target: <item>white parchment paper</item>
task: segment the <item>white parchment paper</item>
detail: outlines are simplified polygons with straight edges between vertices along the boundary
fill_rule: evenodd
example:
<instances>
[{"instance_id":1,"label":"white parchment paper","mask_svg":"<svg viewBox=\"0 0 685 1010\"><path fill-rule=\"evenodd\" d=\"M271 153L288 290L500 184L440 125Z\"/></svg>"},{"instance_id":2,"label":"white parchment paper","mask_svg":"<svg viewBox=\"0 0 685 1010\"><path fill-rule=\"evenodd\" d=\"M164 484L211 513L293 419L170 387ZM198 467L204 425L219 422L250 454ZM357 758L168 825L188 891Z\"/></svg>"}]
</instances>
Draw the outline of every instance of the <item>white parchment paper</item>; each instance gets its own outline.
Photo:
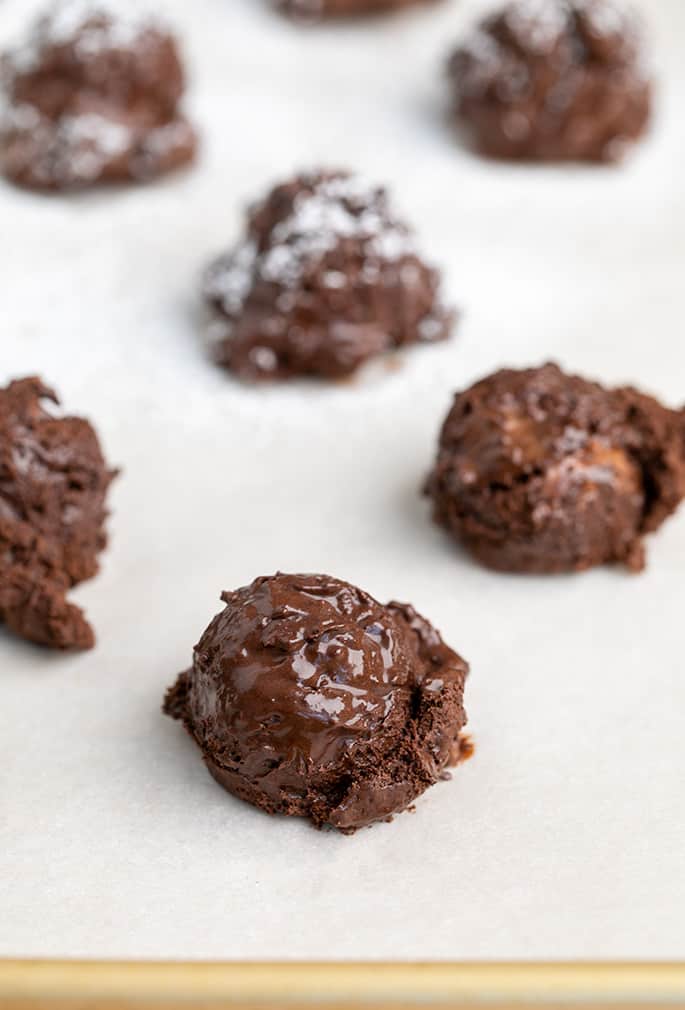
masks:
<instances>
[{"instance_id":1,"label":"white parchment paper","mask_svg":"<svg viewBox=\"0 0 685 1010\"><path fill-rule=\"evenodd\" d=\"M54 656L0 634L0 956L187 958L679 958L685 956L684 513L649 543L649 570L638 578L613 569L560 578L513 578L478 569L433 526L419 492L452 391L503 364L530 365L549 359L609 382L633 381L675 405L685 400L685 126L685 3L655 0L643 4L652 26L660 87L653 133L621 168L536 168L489 164L461 149L442 123L441 61L479 4L463 0L361 25L304 30L275 17L260 0L170 0L166 5L183 35L192 78L189 105L205 136L197 169L150 187L78 197L38 197L0 185L0 380L37 371L58 388L68 409L93 418L111 461L124 467L112 494L111 542L100 577L77 592L99 634L97 649L75 657ZM262 814L222 792L205 771L195 746L159 710L164 689L189 662L192 646L219 605L219 592L278 569L330 571L385 599L411 600L473 664L467 697L476 757L419 801L416 812L348 838ZM200 345L197 299L197 270L238 234L242 205L298 166L347 164L390 184L434 259L445 265L447 290L464 311L456 340L406 354L398 372L376 367L350 385L249 389L214 368ZM12 36L35 5L24 0L0 3L0 43Z\"/></svg>"}]
</instances>

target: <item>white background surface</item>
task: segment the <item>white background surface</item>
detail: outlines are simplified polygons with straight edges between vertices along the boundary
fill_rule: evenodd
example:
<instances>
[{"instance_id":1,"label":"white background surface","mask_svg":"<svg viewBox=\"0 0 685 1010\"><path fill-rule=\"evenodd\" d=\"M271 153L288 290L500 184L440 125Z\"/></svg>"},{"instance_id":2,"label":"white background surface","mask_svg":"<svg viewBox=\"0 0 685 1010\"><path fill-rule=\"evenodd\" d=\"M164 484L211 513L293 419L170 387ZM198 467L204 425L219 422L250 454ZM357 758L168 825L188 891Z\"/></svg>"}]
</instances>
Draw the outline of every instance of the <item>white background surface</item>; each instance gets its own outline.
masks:
<instances>
[{"instance_id":1,"label":"white background surface","mask_svg":"<svg viewBox=\"0 0 685 1010\"><path fill-rule=\"evenodd\" d=\"M685 956L685 766L682 573L685 556L685 513L649 543L649 571L638 577L607 569L569 578L509 577L478 569L433 526L419 492L452 391L502 364L529 365L553 357L569 368L609 381L631 380L675 405L685 400L685 298L684 91L685 3L661 0L648 3L661 85L653 134L621 168L524 168L486 163L461 150L442 123L441 60L477 5L463 0L364 25L308 30L285 24L257 0L176 0L167 4L182 32L192 77L189 105L204 133L204 149L196 170L154 186L82 197L37 197L0 186L1 380L38 371L61 392L66 407L95 421L111 461L125 468L112 494L111 542L99 577L76 592L99 633L97 650L73 658L49 654L0 634L0 955L195 958L677 958ZM190 659L192 646L219 605L218 593L277 569L330 571L386 598L410 599L473 664L466 695L477 755L418 802L416 813L347 837L315 831L302 821L269 818L226 794L213 782L180 726L159 714L163 691ZM196 277L203 263L238 234L241 206L295 167L348 164L390 184L433 258L445 265L447 291L465 312L454 341L407 354L399 372L376 368L351 385L242 388L206 360L199 337ZM0 43L10 37L33 7L25 0L4 0L0 9Z\"/></svg>"}]
</instances>

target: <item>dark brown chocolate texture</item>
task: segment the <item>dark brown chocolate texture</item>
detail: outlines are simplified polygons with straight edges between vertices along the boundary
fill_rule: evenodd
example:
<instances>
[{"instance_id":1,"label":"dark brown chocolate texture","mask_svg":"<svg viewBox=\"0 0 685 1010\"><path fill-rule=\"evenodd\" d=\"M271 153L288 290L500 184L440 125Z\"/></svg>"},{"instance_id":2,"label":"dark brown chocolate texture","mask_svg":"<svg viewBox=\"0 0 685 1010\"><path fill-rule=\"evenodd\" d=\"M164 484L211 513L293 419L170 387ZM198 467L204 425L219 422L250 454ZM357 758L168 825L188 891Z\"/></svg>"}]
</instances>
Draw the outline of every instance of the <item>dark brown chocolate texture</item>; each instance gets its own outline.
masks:
<instances>
[{"instance_id":1,"label":"dark brown chocolate texture","mask_svg":"<svg viewBox=\"0 0 685 1010\"><path fill-rule=\"evenodd\" d=\"M631 387L609 389L561 371L554 363L534 369L498 371L456 396L441 433L436 464L427 484L437 519L486 566L505 571L542 573L581 570L605 563L620 562L637 572L644 567L643 536L657 529L685 497L685 410L671 410Z\"/></svg>"},{"instance_id":2,"label":"dark brown chocolate texture","mask_svg":"<svg viewBox=\"0 0 685 1010\"><path fill-rule=\"evenodd\" d=\"M180 676L165 698L165 713L181 720L200 747L209 771L226 790L268 812L310 817L317 826L332 825L346 833L405 809L417 796L438 780L446 765L459 759L459 735L466 722L462 696L468 665L444 644L438 632L408 605L393 603L384 606L353 585L325 575L288 575L280 573L221 596L227 607L212 621L195 649L192 668Z\"/></svg>"},{"instance_id":3,"label":"dark brown chocolate texture","mask_svg":"<svg viewBox=\"0 0 685 1010\"><path fill-rule=\"evenodd\" d=\"M402 9L422 3L435 2L435 0L274 0L276 7L285 13L300 20L310 20L314 21L324 18L341 18L380 14Z\"/></svg>"},{"instance_id":4,"label":"dark brown chocolate texture","mask_svg":"<svg viewBox=\"0 0 685 1010\"><path fill-rule=\"evenodd\" d=\"M452 56L449 65L455 116L467 128L477 148L488 156L511 159L612 161L620 157L627 145L643 135L649 119L651 103L651 80L644 63L641 25L633 11L620 0L514 0L486 17Z\"/></svg>"},{"instance_id":5,"label":"dark brown chocolate texture","mask_svg":"<svg viewBox=\"0 0 685 1010\"><path fill-rule=\"evenodd\" d=\"M391 349L417 342L433 342L448 337L453 315L439 300L439 275L418 254L409 227L391 211L385 191L342 172L304 174L272 190L263 201L250 209L245 240L210 266L204 277L204 294L213 311L217 361L245 379L284 379L298 374L337 378L347 376L368 359Z\"/></svg>"},{"instance_id":6,"label":"dark brown chocolate texture","mask_svg":"<svg viewBox=\"0 0 685 1010\"><path fill-rule=\"evenodd\" d=\"M89 423L81 418L53 416L44 409L43 401L58 402L55 394L36 377L13 382L0 391L0 621L17 634L33 642L59 649L86 649L94 646L94 634L80 609L66 600L69 589L96 574L98 567L97 555L107 545L104 530L106 493L114 475L105 464L95 432Z\"/></svg>"},{"instance_id":7,"label":"dark brown chocolate texture","mask_svg":"<svg viewBox=\"0 0 685 1010\"><path fill-rule=\"evenodd\" d=\"M132 0L114 4L111 0L58 0L34 23L25 42L3 57L1 79L5 109L0 121L0 168L9 179L23 186L46 191L83 187L106 182L144 181L180 167L193 159L196 147L196 133L178 109L184 89L184 74L176 42L169 30Z\"/></svg>"}]
</instances>

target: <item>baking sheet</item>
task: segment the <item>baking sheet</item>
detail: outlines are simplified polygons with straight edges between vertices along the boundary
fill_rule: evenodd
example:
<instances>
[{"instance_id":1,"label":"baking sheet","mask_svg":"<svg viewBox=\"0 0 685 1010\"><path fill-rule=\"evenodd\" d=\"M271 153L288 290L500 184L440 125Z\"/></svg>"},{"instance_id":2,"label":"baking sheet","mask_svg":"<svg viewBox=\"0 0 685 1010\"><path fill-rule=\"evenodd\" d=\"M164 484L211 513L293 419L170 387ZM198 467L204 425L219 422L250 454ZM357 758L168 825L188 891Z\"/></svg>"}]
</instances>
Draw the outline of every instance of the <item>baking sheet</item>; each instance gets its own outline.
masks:
<instances>
[{"instance_id":1,"label":"baking sheet","mask_svg":"<svg viewBox=\"0 0 685 1010\"><path fill-rule=\"evenodd\" d=\"M193 77L189 105L204 131L204 151L196 170L147 188L47 199L0 186L1 380L37 371L60 390L67 408L94 419L111 461L125 468L112 493L111 543L100 576L75 594L98 629L97 650L77 657L52 656L0 633L0 956L226 959L303 958L471 959L678 958L685 956L685 766L682 573L685 556L685 512L649 542L649 571L638 577L607 569L573 577L521 578L478 569L433 526L419 492L452 391L502 364L529 365L553 357L567 367L607 381L633 381L675 405L685 400L685 197L684 193L685 6L677 0L645 2L654 35L660 79L658 114L651 137L619 168L530 168L484 163L458 147L442 123L440 65L446 50L480 4L462 1L361 25L303 31L270 14L259 0L169 0L165 5L182 31ZM218 593L276 569L326 571L358 583L379 598L410 599L472 663L467 699L476 756L417 802L417 811L350 837L317 832L301 821L269 818L220 790L179 726L159 714L161 699L219 604ZM347 164L390 184L433 258L445 266L447 289L464 311L455 341L405 354L398 369L375 366L350 385L246 389L210 365L201 348L196 293L197 270L238 233L242 205L296 167ZM5 0L0 9L0 43L11 37L35 4Z\"/></svg>"}]
</instances>

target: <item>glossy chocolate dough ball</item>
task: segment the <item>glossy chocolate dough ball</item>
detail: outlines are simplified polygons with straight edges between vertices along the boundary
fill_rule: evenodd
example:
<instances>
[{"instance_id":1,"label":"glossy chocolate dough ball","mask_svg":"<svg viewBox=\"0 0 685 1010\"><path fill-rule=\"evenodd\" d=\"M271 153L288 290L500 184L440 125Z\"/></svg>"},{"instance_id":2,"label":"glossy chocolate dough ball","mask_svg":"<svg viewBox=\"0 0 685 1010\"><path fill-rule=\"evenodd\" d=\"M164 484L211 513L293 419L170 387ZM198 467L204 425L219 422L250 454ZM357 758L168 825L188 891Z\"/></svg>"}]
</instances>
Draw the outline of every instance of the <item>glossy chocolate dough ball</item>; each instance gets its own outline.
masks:
<instances>
[{"instance_id":1,"label":"glossy chocolate dough ball","mask_svg":"<svg viewBox=\"0 0 685 1010\"><path fill-rule=\"evenodd\" d=\"M182 721L199 746L210 772L228 791L268 812L310 817L317 826L330 825L348 832L403 810L460 757L460 733L466 722L462 696L468 665L444 644L438 632L408 605L393 603L383 606L366 593L341 580L322 575L288 575L280 573L224 595L225 609L213 619L195 650L192 668L181 675L165 699L165 712Z\"/></svg>"}]
</instances>

